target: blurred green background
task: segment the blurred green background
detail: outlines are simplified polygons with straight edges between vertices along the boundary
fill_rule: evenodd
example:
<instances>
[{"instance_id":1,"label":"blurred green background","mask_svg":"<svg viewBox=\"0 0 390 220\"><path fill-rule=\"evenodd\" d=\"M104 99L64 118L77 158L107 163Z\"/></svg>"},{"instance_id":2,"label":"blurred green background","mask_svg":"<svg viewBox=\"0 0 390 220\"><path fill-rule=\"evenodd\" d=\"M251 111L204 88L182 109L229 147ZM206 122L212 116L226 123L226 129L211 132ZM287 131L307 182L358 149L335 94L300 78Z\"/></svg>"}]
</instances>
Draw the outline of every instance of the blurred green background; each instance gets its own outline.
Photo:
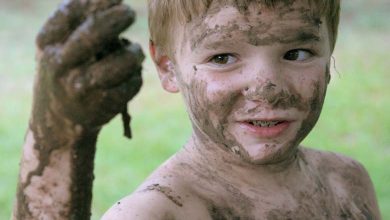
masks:
<instances>
[{"instance_id":1,"label":"blurred green background","mask_svg":"<svg viewBox=\"0 0 390 220\"><path fill-rule=\"evenodd\" d=\"M390 40L390 24L388 17L390 2L385 0L366 1L361 0L343 2L342 17L339 36L334 56L336 65L332 70L332 79L321 118L314 130L304 142L307 146L339 152L354 158L364 164L371 176L375 187L383 219L390 219L390 173L388 163L390 163L390 66L389 62ZM117 118L104 128L99 138L96 159L93 206L93 219L98 219L115 202L133 191L147 175L183 145L190 132L190 126L180 96L166 93L160 88L157 76L148 56L144 66L144 86L139 95L130 103L130 110L132 114L134 139L129 141L123 137L121 121ZM0 0L0 219L9 219L15 194L19 160L30 111L34 70L34 38L41 25L58 4L60 0L16 0L12 1ZM136 24L124 34L136 42L140 42L146 51L148 38L146 9L144 1L127 0L137 12L138 18Z\"/></svg>"}]
</instances>

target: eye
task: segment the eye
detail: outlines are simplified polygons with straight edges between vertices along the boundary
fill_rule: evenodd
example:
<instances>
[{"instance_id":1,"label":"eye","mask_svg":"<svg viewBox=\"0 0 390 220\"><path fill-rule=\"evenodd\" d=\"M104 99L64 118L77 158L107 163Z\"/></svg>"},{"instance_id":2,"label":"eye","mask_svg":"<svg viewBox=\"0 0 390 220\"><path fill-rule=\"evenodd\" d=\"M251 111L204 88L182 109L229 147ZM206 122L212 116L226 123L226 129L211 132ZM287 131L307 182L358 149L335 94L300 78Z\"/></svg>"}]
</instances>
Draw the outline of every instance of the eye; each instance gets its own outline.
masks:
<instances>
[{"instance_id":1,"label":"eye","mask_svg":"<svg viewBox=\"0 0 390 220\"><path fill-rule=\"evenodd\" d=\"M237 59L234 55L230 54L219 54L214 56L208 61L211 63L217 65L226 65L234 63L238 60Z\"/></svg>"},{"instance_id":2,"label":"eye","mask_svg":"<svg viewBox=\"0 0 390 220\"><path fill-rule=\"evenodd\" d=\"M293 49L295 50L291 50L286 53L283 58L290 61L304 61L312 57L313 55L314 54L310 51L305 49Z\"/></svg>"}]
</instances>

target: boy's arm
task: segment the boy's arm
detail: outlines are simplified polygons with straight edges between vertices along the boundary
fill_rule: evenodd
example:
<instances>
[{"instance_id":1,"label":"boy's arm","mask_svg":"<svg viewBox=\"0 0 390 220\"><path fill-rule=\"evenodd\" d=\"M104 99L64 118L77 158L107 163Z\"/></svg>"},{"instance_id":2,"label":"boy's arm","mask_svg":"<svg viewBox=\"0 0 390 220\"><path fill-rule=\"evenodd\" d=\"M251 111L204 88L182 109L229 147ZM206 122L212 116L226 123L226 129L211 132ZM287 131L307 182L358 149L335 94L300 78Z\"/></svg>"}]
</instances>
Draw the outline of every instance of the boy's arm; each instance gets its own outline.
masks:
<instances>
[{"instance_id":1,"label":"boy's arm","mask_svg":"<svg viewBox=\"0 0 390 220\"><path fill-rule=\"evenodd\" d=\"M135 13L127 7L121 4L119 0L69 0L64 2L47 22L37 37L37 72L35 80L32 113L26 137L22 155L16 201L13 214L13 219L89 219L92 193L93 167L96 140L102 126L119 113L125 114L127 103L139 90L142 83L140 72L143 55L140 47L127 41L119 39L118 35L134 22Z\"/></svg>"},{"instance_id":2,"label":"boy's arm","mask_svg":"<svg viewBox=\"0 0 390 220\"><path fill-rule=\"evenodd\" d=\"M138 192L131 195L121 200L114 205L106 212L102 218L102 220L125 220L129 219L138 220L148 220L152 219L157 220L163 220L178 219L176 215L177 208L175 208L175 204L165 196L159 192L153 191L147 192Z\"/></svg>"},{"instance_id":3,"label":"boy's arm","mask_svg":"<svg viewBox=\"0 0 390 220\"><path fill-rule=\"evenodd\" d=\"M210 220L210 215L208 210L205 206L204 201L200 200L198 197L187 191L184 191L183 188L176 184L173 184L168 187L161 186L161 188L157 187L158 184L154 184L146 189L138 191L122 199L114 205L106 212L102 218L102 220L126 220L130 219L135 220L161 220L184 219L195 219Z\"/></svg>"},{"instance_id":4,"label":"boy's arm","mask_svg":"<svg viewBox=\"0 0 390 220\"><path fill-rule=\"evenodd\" d=\"M351 158L335 153L321 153L322 156L326 155L320 164L316 165L319 167L330 172L328 177L332 186L335 190L337 198L337 202L341 202L345 210L344 214L347 216L352 215L356 218L373 219L378 220L382 219L380 213L373 184L368 173L362 164Z\"/></svg>"},{"instance_id":5,"label":"boy's arm","mask_svg":"<svg viewBox=\"0 0 390 220\"><path fill-rule=\"evenodd\" d=\"M371 219L380 220L381 216L377 200L376 195L373 184L369 175L367 171L362 164L359 163L355 161L353 161L353 166L354 168L349 172L353 172L357 174L346 174L347 177L360 176L360 178L355 178L357 179L351 178L349 180L349 185L350 183L353 189L355 185L360 184L360 188L357 188L361 191L359 192L353 192L352 190L351 194L361 194L362 198L364 198L367 203L365 209L363 213L367 219ZM354 182L357 181L358 179L358 182Z\"/></svg>"}]
</instances>

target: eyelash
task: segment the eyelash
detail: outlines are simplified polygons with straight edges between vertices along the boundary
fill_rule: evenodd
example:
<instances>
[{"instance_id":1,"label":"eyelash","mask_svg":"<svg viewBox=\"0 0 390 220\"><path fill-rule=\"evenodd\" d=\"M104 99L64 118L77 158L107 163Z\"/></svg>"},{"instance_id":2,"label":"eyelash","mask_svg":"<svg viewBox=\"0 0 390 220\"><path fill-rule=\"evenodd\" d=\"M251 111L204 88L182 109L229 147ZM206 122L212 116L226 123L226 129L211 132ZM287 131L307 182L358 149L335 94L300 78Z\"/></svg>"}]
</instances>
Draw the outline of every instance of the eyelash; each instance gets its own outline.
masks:
<instances>
[{"instance_id":1,"label":"eyelash","mask_svg":"<svg viewBox=\"0 0 390 220\"><path fill-rule=\"evenodd\" d=\"M298 48L300 49L293 49L288 51L283 55L283 59L290 61L302 62L307 60L314 56L315 54L312 50L308 49ZM238 59L237 56L231 53L222 53L213 56L207 60L207 63L218 66L223 66L235 63ZM310 57L299 57L304 55L300 54L300 52L304 52ZM216 59L219 59L217 58L222 59L222 63L217 62ZM289 55L296 56L298 56L294 58L288 57Z\"/></svg>"},{"instance_id":2,"label":"eyelash","mask_svg":"<svg viewBox=\"0 0 390 220\"><path fill-rule=\"evenodd\" d=\"M287 51L283 56L283 59L290 61L295 61L302 62L307 60L314 56L315 54L312 50L300 48L299 49L295 49ZM303 58L299 59L300 54L298 53L302 51L308 54L310 56L307 58ZM294 59L292 59L288 58L288 55L299 56ZM294 53L296 54L291 54Z\"/></svg>"},{"instance_id":3,"label":"eyelash","mask_svg":"<svg viewBox=\"0 0 390 220\"><path fill-rule=\"evenodd\" d=\"M238 59L236 56L236 55L229 53L221 53L223 54L218 54L213 56L207 60L207 62L218 66L227 65L235 63ZM220 63L216 62L216 58L217 59L220 58L224 59L223 61L227 62L225 63ZM227 61L226 59L227 57Z\"/></svg>"}]
</instances>

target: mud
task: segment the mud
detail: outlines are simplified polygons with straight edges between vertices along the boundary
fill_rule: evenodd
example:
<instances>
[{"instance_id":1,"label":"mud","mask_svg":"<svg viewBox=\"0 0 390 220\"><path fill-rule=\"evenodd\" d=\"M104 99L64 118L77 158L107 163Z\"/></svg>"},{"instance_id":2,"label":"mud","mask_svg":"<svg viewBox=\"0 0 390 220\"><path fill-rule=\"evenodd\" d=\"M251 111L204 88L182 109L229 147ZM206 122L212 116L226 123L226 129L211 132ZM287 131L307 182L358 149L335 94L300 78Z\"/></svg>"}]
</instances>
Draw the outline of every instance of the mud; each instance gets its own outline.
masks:
<instances>
[{"instance_id":1,"label":"mud","mask_svg":"<svg viewBox=\"0 0 390 220\"><path fill-rule=\"evenodd\" d=\"M218 157L222 155L203 155L201 160L194 160L195 164L185 161L179 164L185 173L185 177L190 183L191 192L201 199L212 219L268 219L273 220L298 219L381 219L376 215L375 207L365 192L369 186L364 183L364 176L359 169L360 165L349 159L348 161L331 153L308 149L300 147L296 158L288 169L276 171L270 176L266 175L258 175L246 171L238 173L226 163L220 166L215 166L213 156ZM256 178L260 180L248 190L248 184ZM261 167L255 171L261 173Z\"/></svg>"},{"instance_id":2,"label":"mud","mask_svg":"<svg viewBox=\"0 0 390 220\"><path fill-rule=\"evenodd\" d=\"M142 192L151 191L157 191L163 194L170 200L175 204L180 207L184 206L183 205L183 202L181 196L175 194L173 190L169 187L160 185L161 184L152 184L154 185L147 186L147 188L143 190L142 191Z\"/></svg>"},{"instance_id":3,"label":"mud","mask_svg":"<svg viewBox=\"0 0 390 220\"><path fill-rule=\"evenodd\" d=\"M225 128L227 125L227 120L226 116L222 121L210 121L210 117L209 113L217 110L218 114L227 116L231 108L229 108L235 101L238 96L229 98L222 106L215 105L211 103L204 103L204 101L209 99L206 96L206 90L207 84L203 81L192 81L189 86L182 82L182 85L186 85L186 92L183 92L183 94L186 98L188 106L190 109L190 116L193 126L194 132L206 143L210 140L212 140L221 146L225 146L224 149L230 152L232 147L237 145L233 138L228 136L224 132ZM198 94L195 96L192 94Z\"/></svg>"},{"instance_id":4,"label":"mud","mask_svg":"<svg viewBox=\"0 0 390 220\"><path fill-rule=\"evenodd\" d=\"M208 208L210 216L212 219L213 220L254 220L254 218L250 218L241 216L237 214L234 210L234 209L226 207L219 207L214 204L212 202L205 203L208 204Z\"/></svg>"},{"instance_id":5,"label":"mud","mask_svg":"<svg viewBox=\"0 0 390 220\"><path fill-rule=\"evenodd\" d=\"M257 19L256 22L247 20L247 26L237 23L237 21L232 21L225 25L218 25L211 27L203 20L205 16L212 16L218 13L222 7L220 5L219 10L213 9L213 4L207 12L206 14L195 20L190 24L189 30L197 29L199 34L195 35L191 32L187 31L186 36L191 39L191 50L194 50L210 37L218 34L222 39L226 40L232 37L235 31L240 30L241 34L245 36L242 40L247 42L252 45L257 46L270 45L278 43L283 44L288 44L296 42L301 42L320 41L319 32L320 26L322 23L321 19L312 11L314 10L304 6L292 6L294 1L281 1L281 2L271 7L278 12L273 21L269 21L261 22L261 19ZM249 1L235 1L232 3L225 3L226 6L232 6L237 8L239 12L245 11L246 14L250 13L251 14L257 13L258 16L261 16L261 10L270 10L266 7L265 9L260 6L254 6L249 9L247 7ZM300 32L295 33L293 28L291 31L286 23L292 21L302 22L303 25ZM246 19L247 17L242 18Z\"/></svg>"},{"instance_id":6,"label":"mud","mask_svg":"<svg viewBox=\"0 0 390 220\"><path fill-rule=\"evenodd\" d=\"M255 87L246 89L243 94L249 100L256 101L260 101L264 100L266 105L276 109L283 109L296 108L299 110L303 111L307 110L307 104L303 100L300 94L291 88L288 91L284 89L277 88L277 85L269 81L265 82L265 83ZM256 109L252 109L247 112L256 111ZM259 106L262 107L264 106Z\"/></svg>"},{"instance_id":7,"label":"mud","mask_svg":"<svg viewBox=\"0 0 390 220\"><path fill-rule=\"evenodd\" d=\"M325 84L323 88L320 83L316 82L315 82L311 85L314 89L313 95L309 102L309 105L310 109L308 117L303 121L301 127L298 131L296 136L297 136L296 140L295 140L290 144L297 145L309 134L309 133L313 128L317 122L319 118L325 98L327 87ZM329 73L329 69L328 66L324 74L328 75Z\"/></svg>"},{"instance_id":8,"label":"mud","mask_svg":"<svg viewBox=\"0 0 390 220\"><path fill-rule=\"evenodd\" d=\"M220 219L222 220L245 219L251 220L256 218L253 215L253 210L255 207L253 199L241 192L241 190L232 184L217 172L213 167L207 168L203 165L195 166L185 163L181 163L181 167L191 171L191 173L195 175L198 180L197 183L192 186L196 191L199 197L203 202L207 208L209 213L213 220Z\"/></svg>"},{"instance_id":9,"label":"mud","mask_svg":"<svg viewBox=\"0 0 390 220\"><path fill-rule=\"evenodd\" d=\"M214 104L207 101L208 99L206 96L207 84L203 81L197 81L193 80L183 94L188 103L187 104L190 109L190 117L193 124L194 131L200 139L201 138L205 145L211 140L218 145L223 147L225 150L230 152L245 159L249 157L247 153L237 141L234 136L226 131L228 123L228 116L233 108L231 107L237 100L239 93L233 95L225 100L224 103ZM296 108L301 111L311 111L310 116L303 123L302 127L297 134L298 138L291 143L291 146L297 146L300 142L309 132L317 121L322 105L323 99L320 95L319 88L314 89L313 97L308 100L303 99L298 92L291 88L288 91L279 89L274 83L269 81L252 88L248 88L244 93L245 98L251 100L262 101L265 102L252 109L239 109L245 114L253 112L260 112L266 106L275 109L285 109ZM210 120L212 112L218 112L219 117L214 121ZM277 151L274 156L276 158L280 157L287 152ZM295 154L296 149L291 148L291 155ZM319 87L317 84L312 87ZM181 85L186 85L183 81ZM196 96L191 94L197 94Z\"/></svg>"},{"instance_id":10,"label":"mud","mask_svg":"<svg viewBox=\"0 0 390 220\"><path fill-rule=\"evenodd\" d=\"M194 164L185 161L179 165L193 177L196 182L191 182L192 189L206 207L212 219L255 219L255 216L267 219L335 219L341 218L370 219L373 212L366 203L354 193L361 190L355 188L343 198L337 190L343 187L331 182L329 174L323 171L322 167L331 167L338 159L319 165L312 163L323 159L322 157L307 158L298 145L308 134L316 123L320 115L326 92L326 83L330 81L329 65L323 70L315 70L318 75L300 78L306 90L294 90L299 87L299 83L283 85L281 89L277 82L269 80L248 88L243 92L238 89L229 93L214 88L222 84L212 84L207 77L201 78L201 68L196 77L191 76L189 82L185 82L182 78L178 77L179 84L185 100L194 131L193 140L188 148L192 149L191 156L198 154L199 158L188 157ZM243 22L232 21L225 25L216 25L212 28L207 24L194 22L188 30L200 30L198 35L189 39L190 49L195 51L212 36L216 35L222 41L231 39L237 41L243 39L255 46L277 43L308 42L316 42L324 40L319 37L322 20L306 7L293 7L294 1L283 1L275 7L283 7L274 19L276 21L252 24L250 18L246 18L249 25L245 26ZM270 160L272 164L247 164L249 155L228 130L228 118L243 94L245 99L260 102L256 108L239 109L245 113L260 112L261 108L282 109L294 108L304 113L305 118L297 132L281 150L275 150L280 140L265 146L267 150L274 150ZM229 2L237 7L240 13L253 13L254 8L247 7L246 2L237 0ZM280 30L289 30L288 25L291 20L304 24L299 32L283 32ZM342 175L346 185L362 185L354 176ZM348 208L348 201L352 201L360 210ZM217 13L221 10L211 7L207 13ZM341 167L333 167L331 171L340 174ZM260 16L267 11L256 10L256 15ZM194 76L199 69L192 65L193 72ZM238 32L244 33L244 37L236 36ZM176 70L176 76L183 75ZM279 25L281 29L273 29ZM219 149L226 150L227 154Z\"/></svg>"},{"instance_id":11,"label":"mud","mask_svg":"<svg viewBox=\"0 0 390 220\"><path fill-rule=\"evenodd\" d=\"M111 0L107 1L95 0L83 1L64 1L50 18L41 29L37 37L36 41L39 48L42 49L46 46L65 42L67 39L79 25L83 23L88 16L92 14L97 14L102 11L106 10L118 5L123 1L119 0ZM134 14L132 18L134 21Z\"/></svg>"},{"instance_id":12,"label":"mud","mask_svg":"<svg viewBox=\"0 0 390 220\"><path fill-rule=\"evenodd\" d=\"M96 150L97 132L93 132L80 135L72 148L72 161L70 162L71 166L72 173L71 180L71 189L70 210L72 210L70 217L70 219L86 219L90 218L91 214L92 188L94 177L93 171L94 169L94 159Z\"/></svg>"},{"instance_id":13,"label":"mud","mask_svg":"<svg viewBox=\"0 0 390 220\"><path fill-rule=\"evenodd\" d=\"M26 143L23 150L34 155L23 155L37 164L36 167L25 167L32 162L24 164L22 157L21 170L22 177L18 181L17 202L14 213L16 219L89 219L92 194L93 171L96 140L101 127L119 113L124 114L124 127L126 135L130 135L129 116L127 112L127 102L137 94L142 84L141 73L141 64L144 57L140 48L128 41L120 40L118 35L134 21L134 12L126 6L120 4L119 0L104 1L100 0L92 1L66 1L46 23L37 37L38 55L37 59L38 65L34 89L32 112L29 128L33 135L34 143ZM52 201L55 207L49 207L46 201Z\"/></svg>"}]
</instances>

